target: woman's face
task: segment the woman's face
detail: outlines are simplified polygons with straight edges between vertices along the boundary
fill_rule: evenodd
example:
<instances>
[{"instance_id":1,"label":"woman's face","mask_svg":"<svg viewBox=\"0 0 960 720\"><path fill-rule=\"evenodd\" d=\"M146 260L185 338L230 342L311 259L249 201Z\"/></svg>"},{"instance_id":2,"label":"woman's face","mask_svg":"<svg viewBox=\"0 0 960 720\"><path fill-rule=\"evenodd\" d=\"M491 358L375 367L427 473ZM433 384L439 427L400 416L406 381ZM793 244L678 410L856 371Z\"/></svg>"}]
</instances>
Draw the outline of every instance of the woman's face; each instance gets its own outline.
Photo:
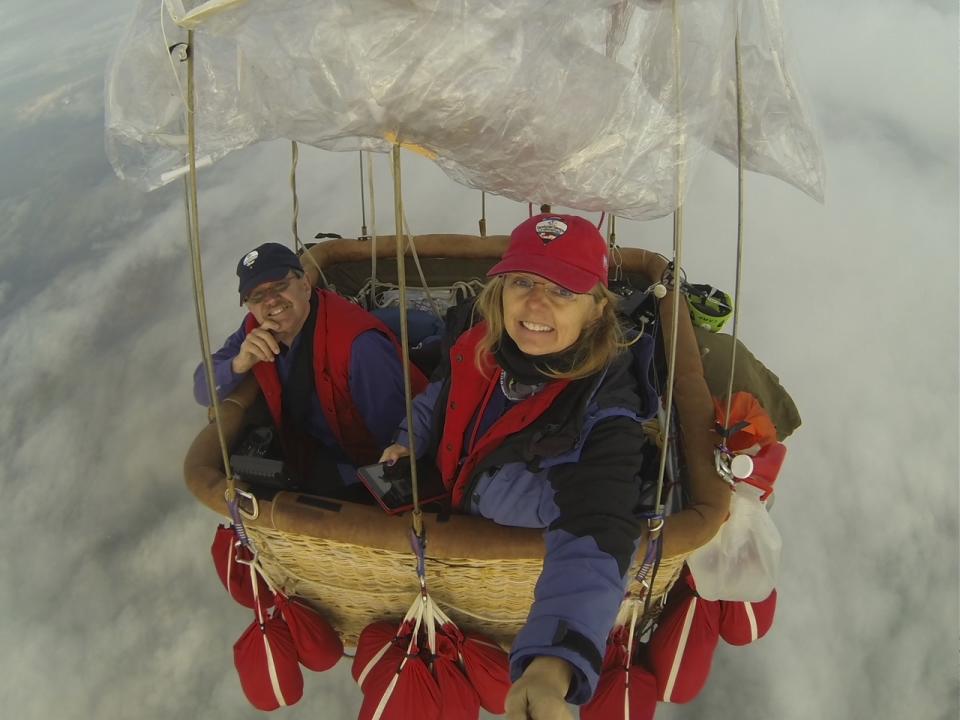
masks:
<instances>
[{"instance_id":1,"label":"woman's face","mask_svg":"<svg viewBox=\"0 0 960 720\"><path fill-rule=\"evenodd\" d=\"M505 330L523 353L536 356L555 353L568 349L576 342L584 328L601 316L607 300L598 301L590 294L577 294L535 275L527 273L509 273L504 276L502 299Z\"/></svg>"}]
</instances>

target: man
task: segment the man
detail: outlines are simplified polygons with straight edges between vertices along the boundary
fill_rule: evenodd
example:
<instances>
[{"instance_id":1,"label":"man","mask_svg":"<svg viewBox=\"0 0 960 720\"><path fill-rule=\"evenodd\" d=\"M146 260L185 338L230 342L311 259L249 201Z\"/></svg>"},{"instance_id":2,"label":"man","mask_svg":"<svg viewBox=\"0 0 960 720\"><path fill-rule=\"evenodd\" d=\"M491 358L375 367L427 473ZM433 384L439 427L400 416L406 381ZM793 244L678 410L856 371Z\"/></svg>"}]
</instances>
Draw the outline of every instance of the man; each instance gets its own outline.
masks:
<instances>
[{"instance_id":1,"label":"man","mask_svg":"<svg viewBox=\"0 0 960 720\"><path fill-rule=\"evenodd\" d=\"M215 384L219 399L228 396L248 373L254 373L282 439L285 455L303 489L330 494L343 488L329 476L338 474L343 486L356 485L355 467L376 462L382 448L388 445L405 411L400 347L391 331L371 314L331 292L312 289L296 254L278 243L266 243L242 256L237 266L240 299L249 312L241 326L213 356ZM194 396L199 403L208 405L210 398L202 362L194 374ZM424 388L427 380L411 365L411 379L414 395Z\"/></svg>"}]
</instances>

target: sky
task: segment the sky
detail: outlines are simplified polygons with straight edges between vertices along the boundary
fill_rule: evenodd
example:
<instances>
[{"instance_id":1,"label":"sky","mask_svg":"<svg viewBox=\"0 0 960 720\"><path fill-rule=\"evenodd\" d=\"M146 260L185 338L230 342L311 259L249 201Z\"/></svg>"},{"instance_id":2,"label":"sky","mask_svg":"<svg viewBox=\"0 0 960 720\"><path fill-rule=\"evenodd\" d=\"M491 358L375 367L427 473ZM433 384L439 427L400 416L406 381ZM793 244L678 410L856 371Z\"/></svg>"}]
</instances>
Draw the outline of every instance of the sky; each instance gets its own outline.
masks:
<instances>
[{"instance_id":1,"label":"sky","mask_svg":"<svg viewBox=\"0 0 960 720\"><path fill-rule=\"evenodd\" d=\"M657 718L766 719L953 719L960 713L958 538L958 106L957 7L951 2L884 0L812 1L783 8L789 48L821 135L827 166L826 202L820 205L777 180L750 175L746 187L746 248L740 334L748 346L779 375L803 414L804 426L792 437L773 515L785 542L777 617L770 634L752 647L720 647L707 688L691 705L658 708ZM182 455L206 417L189 392L192 370L199 359L179 184L145 194L117 180L103 149L103 71L127 19L128 3L4 0L0 21L0 332L0 490L5 518L0 528L0 708L21 720L259 717L243 698L232 664L232 645L250 621L249 612L228 599L214 573L208 550L218 518L193 500L181 480ZM211 331L215 342L239 325L233 270L238 255L263 240L289 241L288 144L267 143L234 154L201 174L200 214ZM688 195L685 228L688 278L732 289L736 224L735 169L720 158L705 161ZM301 149L301 232L359 232L356 156ZM413 232L473 232L479 212L479 194L454 185L428 162L405 155L405 201ZM283 718L355 718L361 697L344 663L322 675L308 674L305 698ZM617 224L622 243L667 251L672 237L669 220ZM487 203L490 232L506 232L525 216L526 208L495 198ZM386 161L378 161L377 186L389 197Z\"/></svg>"}]
</instances>

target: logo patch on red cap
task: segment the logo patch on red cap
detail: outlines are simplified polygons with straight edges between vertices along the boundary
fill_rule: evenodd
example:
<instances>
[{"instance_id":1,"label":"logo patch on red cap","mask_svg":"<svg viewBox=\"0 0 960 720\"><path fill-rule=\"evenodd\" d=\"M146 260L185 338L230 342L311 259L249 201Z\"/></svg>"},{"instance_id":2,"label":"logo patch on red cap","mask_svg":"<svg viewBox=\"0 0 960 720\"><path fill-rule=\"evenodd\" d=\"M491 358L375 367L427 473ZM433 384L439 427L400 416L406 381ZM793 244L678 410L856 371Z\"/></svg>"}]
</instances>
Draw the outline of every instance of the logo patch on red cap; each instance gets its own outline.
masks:
<instances>
[{"instance_id":1,"label":"logo patch on red cap","mask_svg":"<svg viewBox=\"0 0 960 720\"><path fill-rule=\"evenodd\" d=\"M548 244L567 232L569 226L562 219L554 217L548 217L537 223L535 229L536 233L540 237L544 244Z\"/></svg>"}]
</instances>

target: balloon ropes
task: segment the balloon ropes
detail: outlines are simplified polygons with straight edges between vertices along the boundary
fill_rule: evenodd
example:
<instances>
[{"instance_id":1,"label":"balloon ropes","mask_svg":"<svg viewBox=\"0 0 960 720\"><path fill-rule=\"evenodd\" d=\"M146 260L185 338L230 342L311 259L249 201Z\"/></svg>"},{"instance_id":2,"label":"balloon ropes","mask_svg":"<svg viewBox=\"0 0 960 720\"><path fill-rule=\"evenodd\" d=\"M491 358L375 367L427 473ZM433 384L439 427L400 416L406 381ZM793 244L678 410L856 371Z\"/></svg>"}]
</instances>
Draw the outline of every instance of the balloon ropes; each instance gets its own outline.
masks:
<instances>
[{"instance_id":1,"label":"balloon ropes","mask_svg":"<svg viewBox=\"0 0 960 720\"><path fill-rule=\"evenodd\" d=\"M794 404L777 379L738 340L743 246L743 171L773 175L822 200L823 170L821 153L785 59L777 0L486 3L478 0L399 4L383 0L333 0L324 3L142 0L112 59L107 74L107 153L118 175L148 190L183 178L198 330L208 388L215 386L203 284L197 170L255 142L279 138L291 140L292 236L309 280L367 307L397 306L408 423L412 427L411 304L438 316L472 294L506 247L507 238L486 233L488 192L546 210L559 205L606 218L613 288L635 339L655 343L654 376L660 411L644 426L656 449L642 533L619 614L610 634L599 687L581 717L650 717L657 701L684 702L703 686L718 639L740 645L764 634L772 621L780 539L767 510L785 450L781 441L801 423ZM432 717L476 717L479 707L500 713L510 681L504 652L527 619L544 559L543 532L424 507L416 462L411 464L413 509L391 516L376 506L241 480L230 458L264 400L252 376L222 401L213 392L209 425L198 434L183 463L188 487L201 502L229 519L212 546L217 571L231 596L254 611L254 621L234 648L243 691L256 707L267 710L295 703L304 688L298 665L321 671L340 659L345 645L357 648L352 671L365 696L361 717L402 717L410 702ZM699 159L710 149L737 164L739 193L735 293L686 281L682 207ZM360 151L361 230L356 239L329 238L308 247L300 239L296 174L301 143L334 151ZM453 180L481 191L479 235L411 235L403 207L401 150L431 158ZM673 214L673 258L617 243L616 218L643 220ZM392 164L395 233L378 236L372 159L387 152ZM732 316L732 335L719 332Z\"/></svg>"}]
</instances>

